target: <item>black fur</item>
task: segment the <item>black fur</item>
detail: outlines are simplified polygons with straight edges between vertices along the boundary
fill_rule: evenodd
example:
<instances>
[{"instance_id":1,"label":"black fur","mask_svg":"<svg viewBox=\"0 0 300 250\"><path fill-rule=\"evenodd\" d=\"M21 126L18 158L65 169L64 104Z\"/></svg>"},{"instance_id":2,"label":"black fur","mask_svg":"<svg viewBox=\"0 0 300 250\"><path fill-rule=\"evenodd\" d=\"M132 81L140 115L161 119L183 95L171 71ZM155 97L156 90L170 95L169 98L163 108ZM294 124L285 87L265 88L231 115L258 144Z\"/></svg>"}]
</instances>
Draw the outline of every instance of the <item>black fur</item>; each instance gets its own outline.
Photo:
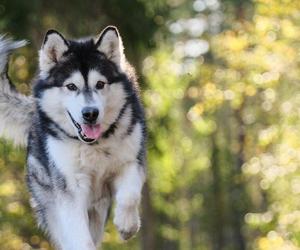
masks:
<instances>
[{"instance_id":1,"label":"black fur","mask_svg":"<svg viewBox=\"0 0 300 250\"><path fill-rule=\"evenodd\" d=\"M101 72L108 80L108 84L122 84L127 96L127 100L124 106L121 110L117 118L103 134L103 138L107 138L114 133L117 128L119 119L121 119L127 105L130 105L132 112L130 125L127 131L127 135L131 133L134 126L139 121L143 127L143 131L145 131L145 122L143 109L138 96L137 92L135 88L136 84L131 81L126 74L119 72L117 66L112 62L102 53L97 50L99 41L95 44L94 40L91 39L83 42L71 41L67 41L69 49L64 54L64 60L58 63L51 69L47 78L38 80L34 88L34 97L41 98L44 91L50 88L58 87L62 87L63 82L70 76L70 74L77 70L81 72L85 80L86 88L88 88L87 81L87 76L90 69L95 69ZM47 124L51 123L50 118L40 118ZM48 128L46 130L49 132L56 133ZM84 91L88 92L90 90L86 89ZM146 132L143 136L146 137ZM60 129L59 125L56 126Z\"/></svg>"},{"instance_id":2,"label":"black fur","mask_svg":"<svg viewBox=\"0 0 300 250\"><path fill-rule=\"evenodd\" d=\"M110 185L116 177L115 170L111 169L109 165L103 165L108 170L103 175L107 190L98 194L97 190L102 181L92 176L98 173L97 167L101 167L102 156L109 158L104 164L109 164L109 160L113 162L115 157L121 168L127 160L138 162L139 166L145 167L145 152L146 130L143 109L138 94L136 79L131 68L127 64L125 73L119 71L119 65L115 65L114 61L118 62L118 54L112 53L118 44L116 40L103 40L104 33L113 30L119 35L115 27L108 27L101 35L97 43L92 39L80 42L67 40L57 32L51 29L46 35L40 58L41 73L33 88L33 97L27 98L16 91L7 76L7 69L3 63L0 75L6 83L3 90L2 101L7 105L13 103L12 114L20 109L24 117L12 116L18 120L21 125L17 126L25 136L21 139L28 138L27 173L26 177L28 186L32 199L32 204L35 210L40 226L47 230L48 224L52 218L49 214L56 211L51 210L56 203L58 194L66 199L76 193L77 186L72 184L74 179L71 173L70 182L59 167L60 162L56 160L54 155L60 144L57 140L67 142L64 146L71 146L80 157L74 158L74 162L69 158L68 152L62 152L62 159L66 159L75 165L79 164L79 167L87 167L87 176L91 175L91 184L96 181L91 187L96 188L94 193L90 193L91 198L96 200L100 198L99 202L105 201L103 211L107 210L112 201L112 195L114 191ZM68 126L54 122L53 110L43 110L49 101L51 97L47 96L46 105L42 104L43 95L51 88L62 88L65 81L73 72L80 71L85 81L85 87L76 91L88 99L96 88L90 88L87 82L88 74L91 69L98 71L108 79L108 84L118 84L118 92L122 88L125 93L125 102L119 111L113 110L113 112L117 112L115 120L108 124L107 130L102 132L102 136L93 144L87 144L91 147L95 147L90 153L100 154L95 158L91 157L91 166L87 166L89 162L89 152L85 155L86 146L79 143L90 143L81 136L82 128L77 122L73 122L78 131L69 131ZM136 124L141 125L143 133L139 150L136 155L122 158L127 149L125 144L119 147L124 151L119 156L113 140L112 145L105 148L105 142L102 147L98 145L116 135L116 142L119 143L127 137L131 143L140 138L140 129L137 136L130 137ZM0 39L0 43L6 48L0 54L6 61L9 49L20 47L24 42L13 43L9 40ZM126 232L116 223L123 238L136 232ZM104 41L109 43L109 51L99 45ZM63 41L56 36L51 40L50 36L56 33ZM92 203L88 209L92 209L98 205ZM61 55L59 48L67 50ZM66 110L58 109L59 115ZM119 124L128 124L127 128L121 125ZM141 170L141 178L145 177ZM99 51L101 48L106 54ZM26 107L21 110L21 105ZM23 121L27 122L24 127ZM15 120L10 119L9 123ZM57 101L54 105L59 105ZM124 100L122 95L122 104ZM97 240L93 239L95 244ZM93 217L92 213L88 214Z\"/></svg>"},{"instance_id":3,"label":"black fur","mask_svg":"<svg viewBox=\"0 0 300 250\"><path fill-rule=\"evenodd\" d=\"M69 48L65 53L63 60L55 65L50 71L46 79L39 79L34 86L33 92L35 97L38 99L42 98L44 91L50 88L60 88L65 80L69 77L72 72L79 70L83 75L87 85L87 75L90 69L95 69L100 71L108 80L108 84L122 84L127 95L125 103L116 119L102 135L102 139L108 139L118 128L118 124L126 109L130 106L131 114L131 120L130 125L127 130L127 136L131 133L135 124L138 122L142 124L144 136L140 150L137 157L138 161L141 166L145 166L145 147L146 129L143 109L138 96L134 83L129 80L126 74L120 73L114 63L107 59L105 55L97 50L97 46L92 39L84 42L66 41ZM45 168L45 174L51 178L52 174L49 168L49 161L47 157L45 145L46 137L49 135L59 139L69 138L77 140L79 138L70 135L65 131L58 124L53 121L43 112L38 104L38 111L34 118L34 123L39 126L33 127L29 137L28 147L28 152L34 155L41 163ZM65 180L62 180L62 187L66 188ZM30 147L35 147L34 149Z\"/></svg>"},{"instance_id":4,"label":"black fur","mask_svg":"<svg viewBox=\"0 0 300 250\"><path fill-rule=\"evenodd\" d=\"M141 167L145 167L146 161L146 153L145 149L146 137L146 128L143 109L138 94L135 81L136 77L132 77L131 72L121 73L116 65L97 49L98 45L92 40L88 40L83 42L69 41L64 40L69 49L63 54L63 60L58 61L52 69L48 73L47 77L38 79L35 84L33 90L34 96L37 100L37 109L33 119L33 125L28 140L28 154L34 156L40 163L42 169L39 170L41 175L46 177L50 183L44 183L42 177L30 172L30 167L28 168L27 179L27 183L32 195L33 199L37 205L35 209L40 223L43 227L47 228L47 220L45 217L47 205L38 200L38 196L35 194L36 190L43 190L51 195L51 190L58 189L64 192L68 192L68 188L66 180L57 167L53 165L48 158L46 146L46 141L49 136L54 137L59 140L71 139L72 140L79 140L65 131L46 114L41 108L40 101L47 90L51 88L61 88L65 80L75 71L80 71L84 78L86 87L82 90L77 91L84 91L85 98L89 98L90 92L87 81L89 71L92 69L99 71L107 78L109 84L121 84L126 94L126 101L119 113L115 121L111 123L107 130L102 133L102 137L94 144L91 144L91 147L96 144L101 142L101 140L106 140L118 130L119 122L128 108L131 112L130 123L123 136L127 136L132 133L134 126L138 123L142 124L143 136L137 158L137 162ZM106 157L114 157L114 152L105 152Z\"/></svg>"}]
</instances>

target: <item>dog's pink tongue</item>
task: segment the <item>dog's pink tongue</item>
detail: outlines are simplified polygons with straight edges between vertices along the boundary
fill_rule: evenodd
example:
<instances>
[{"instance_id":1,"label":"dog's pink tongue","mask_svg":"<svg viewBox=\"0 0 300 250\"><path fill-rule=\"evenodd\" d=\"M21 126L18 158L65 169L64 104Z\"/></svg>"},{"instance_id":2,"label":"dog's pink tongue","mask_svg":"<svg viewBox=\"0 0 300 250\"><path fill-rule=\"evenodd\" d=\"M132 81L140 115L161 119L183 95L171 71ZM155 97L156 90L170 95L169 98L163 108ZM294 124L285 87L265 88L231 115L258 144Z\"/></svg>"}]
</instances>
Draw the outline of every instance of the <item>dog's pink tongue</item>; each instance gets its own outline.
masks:
<instances>
[{"instance_id":1,"label":"dog's pink tongue","mask_svg":"<svg viewBox=\"0 0 300 250\"><path fill-rule=\"evenodd\" d=\"M91 139L98 139L100 137L101 133L101 128L100 124L96 125L88 125L84 124L82 125L81 125L83 133L85 134L85 136Z\"/></svg>"}]
</instances>

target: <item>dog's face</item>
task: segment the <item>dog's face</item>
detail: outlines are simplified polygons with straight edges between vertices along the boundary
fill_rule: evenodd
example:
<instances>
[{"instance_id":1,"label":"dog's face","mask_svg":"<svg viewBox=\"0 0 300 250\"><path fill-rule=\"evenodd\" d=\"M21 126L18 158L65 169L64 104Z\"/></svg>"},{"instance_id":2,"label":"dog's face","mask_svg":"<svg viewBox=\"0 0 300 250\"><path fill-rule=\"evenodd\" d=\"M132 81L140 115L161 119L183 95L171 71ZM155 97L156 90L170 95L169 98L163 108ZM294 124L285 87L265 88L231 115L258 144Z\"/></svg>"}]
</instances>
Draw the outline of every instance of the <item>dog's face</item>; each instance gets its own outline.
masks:
<instances>
[{"instance_id":1,"label":"dog's face","mask_svg":"<svg viewBox=\"0 0 300 250\"><path fill-rule=\"evenodd\" d=\"M115 118L125 102L126 94L123 86L120 82L120 77L123 73L124 57L122 43L121 39L116 28L109 26L100 35L98 39L93 39L82 41L67 41L62 35L57 32L52 30L47 32L40 54L40 73L42 81L37 84L35 93L38 98L40 107L46 114L51 119L70 135L76 136L82 141L86 143L92 143L101 137L102 133Z\"/></svg>"}]
</instances>

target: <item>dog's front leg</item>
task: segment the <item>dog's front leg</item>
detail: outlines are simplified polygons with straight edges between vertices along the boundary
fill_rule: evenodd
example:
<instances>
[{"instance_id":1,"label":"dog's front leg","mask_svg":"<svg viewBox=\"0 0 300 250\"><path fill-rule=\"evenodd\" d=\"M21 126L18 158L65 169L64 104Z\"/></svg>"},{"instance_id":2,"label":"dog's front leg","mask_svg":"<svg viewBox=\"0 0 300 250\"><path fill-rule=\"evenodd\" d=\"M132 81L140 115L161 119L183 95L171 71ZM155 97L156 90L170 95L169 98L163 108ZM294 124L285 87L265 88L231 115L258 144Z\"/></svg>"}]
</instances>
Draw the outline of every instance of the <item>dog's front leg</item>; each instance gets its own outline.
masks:
<instances>
[{"instance_id":1,"label":"dog's front leg","mask_svg":"<svg viewBox=\"0 0 300 250\"><path fill-rule=\"evenodd\" d=\"M66 191L66 193L59 192L56 197L53 205L48 209L47 214L48 228L50 234L57 246L61 250L97 250L94 244L89 230L88 215L86 207L86 191L82 192L81 187L77 186L75 191Z\"/></svg>"},{"instance_id":2,"label":"dog's front leg","mask_svg":"<svg viewBox=\"0 0 300 250\"><path fill-rule=\"evenodd\" d=\"M141 193L145 178L145 173L143 168L136 163L132 163L124 167L120 175L115 178L114 183L116 203L114 218L114 223L117 227L122 239L126 240L133 236L138 230L140 226L140 222L139 213L138 209L141 197Z\"/></svg>"}]
</instances>

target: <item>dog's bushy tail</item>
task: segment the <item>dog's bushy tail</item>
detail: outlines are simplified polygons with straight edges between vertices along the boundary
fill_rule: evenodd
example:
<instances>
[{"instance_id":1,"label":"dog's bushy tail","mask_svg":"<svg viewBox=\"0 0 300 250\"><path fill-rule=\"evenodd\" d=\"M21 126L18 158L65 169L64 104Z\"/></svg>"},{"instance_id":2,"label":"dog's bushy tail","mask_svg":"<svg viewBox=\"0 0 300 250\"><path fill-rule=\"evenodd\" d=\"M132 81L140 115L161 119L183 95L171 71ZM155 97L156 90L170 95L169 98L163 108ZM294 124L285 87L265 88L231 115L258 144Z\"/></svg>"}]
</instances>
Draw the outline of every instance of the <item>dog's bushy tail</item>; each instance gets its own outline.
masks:
<instances>
[{"instance_id":1,"label":"dog's bushy tail","mask_svg":"<svg viewBox=\"0 0 300 250\"><path fill-rule=\"evenodd\" d=\"M15 145L26 146L30 127L34 111L34 101L33 97L23 95L16 90L13 84L12 84L8 75L8 65L9 57L12 51L18 48L25 46L28 43L25 41L14 41L10 38L6 38L4 35L0 35L0 136L13 141Z\"/></svg>"}]
</instances>

